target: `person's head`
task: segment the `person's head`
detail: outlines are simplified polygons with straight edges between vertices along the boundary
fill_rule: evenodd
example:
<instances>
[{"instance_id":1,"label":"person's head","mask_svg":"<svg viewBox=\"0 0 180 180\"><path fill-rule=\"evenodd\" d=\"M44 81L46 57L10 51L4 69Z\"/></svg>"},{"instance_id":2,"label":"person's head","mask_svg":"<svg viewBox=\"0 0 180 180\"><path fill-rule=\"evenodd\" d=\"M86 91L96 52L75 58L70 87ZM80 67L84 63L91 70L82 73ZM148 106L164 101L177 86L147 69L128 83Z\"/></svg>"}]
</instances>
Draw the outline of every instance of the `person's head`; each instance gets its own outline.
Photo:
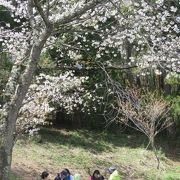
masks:
<instances>
[{"instance_id":1,"label":"person's head","mask_svg":"<svg viewBox=\"0 0 180 180\"><path fill-rule=\"evenodd\" d=\"M112 166L109 168L108 169L109 174L112 174L116 169L116 167L114 166Z\"/></svg>"},{"instance_id":2,"label":"person's head","mask_svg":"<svg viewBox=\"0 0 180 180\"><path fill-rule=\"evenodd\" d=\"M64 171L66 171L68 175L71 175L70 171L68 170L70 169L65 168Z\"/></svg>"},{"instance_id":3,"label":"person's head","mask_svg":"<svg viewBox=\"0 0 180 180\"><path fill-rule=\"evenodd\" d=\"M63 180L64 180L70 176L70 171L67 169L63 169L65 170L61 171L61 173L59 173L60 178Z\"/></svg>"},{"instance_id":4,"label":"person's head","mask_svg":"<svg viewBox=\"0 0 180 180\"><path fill-rule=\"evenodd\" d=\"M43 171L41 175L42 180L43 179L47 179L49 175L50 174L46 171Z\"/></svg>"},{"instance_id":5,"label":"person's head","mask_svg":"<svg viewBox=\"0 0 180 180\"><path fill-rule=\"evenodd\" d=\"M93 178L94 178L98 179L101 175L99 170L95 170L93 173Z\"/></svg>"}]
</instances>

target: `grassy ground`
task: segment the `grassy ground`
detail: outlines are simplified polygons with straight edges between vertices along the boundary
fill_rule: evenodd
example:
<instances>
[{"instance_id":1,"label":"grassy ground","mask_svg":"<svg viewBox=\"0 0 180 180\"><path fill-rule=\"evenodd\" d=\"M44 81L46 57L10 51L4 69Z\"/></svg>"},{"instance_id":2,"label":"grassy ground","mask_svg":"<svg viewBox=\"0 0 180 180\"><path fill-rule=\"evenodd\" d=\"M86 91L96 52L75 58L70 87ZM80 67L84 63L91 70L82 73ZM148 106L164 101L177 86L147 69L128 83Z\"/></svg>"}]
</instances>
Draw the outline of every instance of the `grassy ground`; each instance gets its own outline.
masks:
<instances>
[{"instance_id":1,"label":"grassy ground","mask_svg":"<svg viewBox=\"0 0 180 180\"><path fill-rule=\"evenodd\" d=\"M83 130L79 131L73 131L50 129L43 129L38 137L30 138L26 138L17 141L14 149L13 160L13 172L18 177L17 179L32 180L38 179L41 172L45 170L49 171L53 180L57 172L64 168L70 169L74 173L81 173L82 180L86 180L89 172L91 172L95 169L100 169L103 174L106 168L112 165L117 165L121 174L124 179L143 179L156 180L154 179L171 180L180 179L180 163L176 155L176 160L172 160L165 155L162 151L159 151L159 156L161 160L160 169L156 169L157 164L153 152L144 148L147 144L147 140L140 135L115 135L108 133L100 133L87 131ZM13 174L11 180L16 178Z\"/></svg>"}]
</instances>

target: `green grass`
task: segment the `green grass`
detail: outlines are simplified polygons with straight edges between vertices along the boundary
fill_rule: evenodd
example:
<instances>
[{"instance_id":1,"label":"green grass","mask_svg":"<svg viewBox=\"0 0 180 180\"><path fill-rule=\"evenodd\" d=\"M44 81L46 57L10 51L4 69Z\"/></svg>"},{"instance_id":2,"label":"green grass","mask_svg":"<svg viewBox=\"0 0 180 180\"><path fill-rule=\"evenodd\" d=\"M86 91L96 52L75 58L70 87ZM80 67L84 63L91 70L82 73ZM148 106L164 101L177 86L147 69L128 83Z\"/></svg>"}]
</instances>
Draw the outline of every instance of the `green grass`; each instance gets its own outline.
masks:
<instances>
[{"instance_id":1,"label":"green grass","mask_svg":"<svg viewBox=\"0 0 180 180\"><path fill-rule=\"evenodd\" d=\"M88 171L92 171L97 168L104 172L105 169L111 165L117 165L122 176L127 177L132 177L135 179L164 179L179 177L179 172L175 170L176 166L174 162L165 157L165 154L160 151L161 164L160 165L160 170L156 169L157 162L152 151L143 149L147 144L147 139L143 138L142 135L119 135L119 136L108 133L100 133L83 130L79 131L70 131L50 129L42 129L38 137L28 138L26 137L17 141L14 149L13 160L13 166L17 168L22 168L19 174L22 176L28 171L28 173L34 172L34 177L39 175L44 169L48 169L51 174L54 175L62 169L66 167L70 169L74 173L81 173L88 177Z\"/></svg>"},{"instance_id":2,"label":"green grass","mask_svg":"<svg viewBox=\"0 0 180 180\"><path fill-rule=\"evenodd\" d=\"M16 177L18 176L13 173L10 173L9 178L9 180L23 180L19 177Z\"/></svg>"},{"instance_id":3,"label":"green grass","mask_svg":"<svg viewBox=\"0 0 180 180\"><path fill-rule=\"evenodd\" d=\"M179 167L172 169L174 170L168 171L166 172L163 177L163 180L179 180L180 178L180 165Z\"/></svg>"}]
</instances>

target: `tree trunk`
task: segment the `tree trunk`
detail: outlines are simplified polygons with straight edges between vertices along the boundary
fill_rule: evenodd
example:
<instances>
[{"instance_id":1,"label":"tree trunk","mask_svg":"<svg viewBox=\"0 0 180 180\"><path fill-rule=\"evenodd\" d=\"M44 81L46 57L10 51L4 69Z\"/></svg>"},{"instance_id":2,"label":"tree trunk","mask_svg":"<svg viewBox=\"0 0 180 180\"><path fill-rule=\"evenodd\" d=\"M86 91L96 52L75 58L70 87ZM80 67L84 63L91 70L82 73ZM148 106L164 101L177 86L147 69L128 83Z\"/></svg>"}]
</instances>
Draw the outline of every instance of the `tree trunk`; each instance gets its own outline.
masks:
<instances>
[{"instance_id":1,"label":"tree trunk","mask_svg":"<svg viewBox=\"0 0 180 180\"><path fill-rule=\"evenodd\" d=\"M156 137L151 137L150 142L151 146L157 161L157 169L161 168L160 167L160 158L158 157L158 153L156 147L155 148L154 138Z\"/></svg>"},{"instance_id":2,"label":"tree trunk","mask_svg":"<svg viewBox=\"0 0 180 180\"><path fill-rule=\"evenodd\" d=\"M0 180L8 180L9 176L12 158L12 152L14 144L14 134L16 130L16 122L20 108L30 85L33 78L34 73L37 67L37 62L39 58L44 45L45 44L48 37L50 36L51 32L51 28L45 30L45 31L40 38L39 42L35 44L34 45L30 50L30 52L28 64L24 72L20 77L19 82L17 85L17 81L13 81L15 80L12 76L15 74L19 74L20 69L18 68L13 68L12 71L11 75L9 79L9 84L15 84L15 88L9 89L8 88L13 87L11 86L7 86L7 90L7 92L11 92L10 96L8 93L8 99L6 99L6 103L3 107L3 112L6 112L1 116L1 121L4 125L4 130L1 136L0 143Z\"/></svg>"}]
</instances>

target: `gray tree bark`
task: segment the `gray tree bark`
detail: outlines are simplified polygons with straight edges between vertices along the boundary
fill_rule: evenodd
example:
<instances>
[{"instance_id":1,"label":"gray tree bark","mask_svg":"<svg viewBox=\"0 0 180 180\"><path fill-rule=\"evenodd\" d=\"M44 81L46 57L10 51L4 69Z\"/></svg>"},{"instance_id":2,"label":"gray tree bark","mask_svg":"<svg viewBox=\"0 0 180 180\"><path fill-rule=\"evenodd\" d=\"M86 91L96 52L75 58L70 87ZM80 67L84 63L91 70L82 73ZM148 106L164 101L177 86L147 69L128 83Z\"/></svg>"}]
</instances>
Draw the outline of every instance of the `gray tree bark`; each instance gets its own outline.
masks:
<instances>
[{"instance_id":1,"label":"gray tree bark","mask_svg":"<svg viewBox=\"0 0 180 180\"><path fill-rule=\"evenodd\" d=\"M21 69L15 65L12 69L11 76L8 83L7 94L5 106L4 104L3 109L4 112L6 112L1 115L1 124L3 124L3 132L5 133L1 133L0 146L0 180L7 180L9 179L9 175L12 158L12 153L14 142L14 135L16 128L16 122L18 115L18 113L22 105L23 99L24 99L30 85L33 78L34 73L37 67L37 62L39 58L44 45L46 41L50 35L52 30L51 26L50 28L45 30L44 34L42 34L38 43L34 44L30 50L29 49L30 52L28 64L23 74L19 76ZM19 77L19 82L18 84L17 78Z\"/></svg>"}]
</instances>

